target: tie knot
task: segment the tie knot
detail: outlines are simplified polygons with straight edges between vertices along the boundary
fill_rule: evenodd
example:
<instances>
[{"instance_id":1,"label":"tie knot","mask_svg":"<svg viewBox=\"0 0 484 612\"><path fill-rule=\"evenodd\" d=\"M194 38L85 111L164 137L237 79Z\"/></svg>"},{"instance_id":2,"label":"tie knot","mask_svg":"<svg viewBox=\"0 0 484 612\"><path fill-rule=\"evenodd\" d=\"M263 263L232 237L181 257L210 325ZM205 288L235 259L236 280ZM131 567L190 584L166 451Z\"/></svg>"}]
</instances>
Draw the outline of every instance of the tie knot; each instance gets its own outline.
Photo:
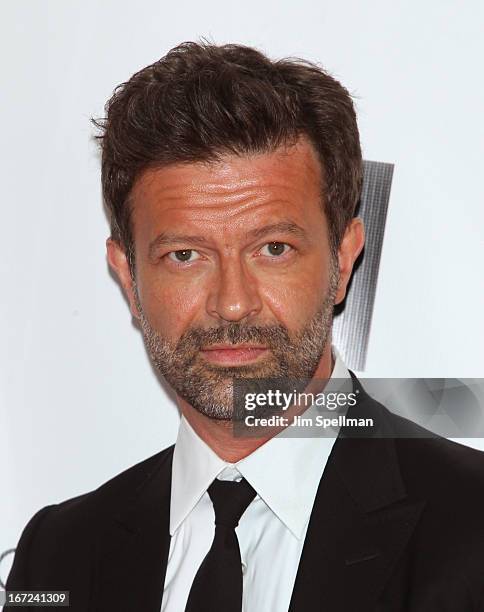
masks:
<instances>
[{"instance_id":1,"label":"tie knot","mask_svg":"<svg viewBox=\"0 0 484 612\"><path fill-rule=\"evenodd\" d=\"M215 513L215 524L233 528L237 526L241 517L257 493L250 484L244 479L239 482L215 479L208 489L208 492L213 504Z\"/></svg>"}]
</instances>

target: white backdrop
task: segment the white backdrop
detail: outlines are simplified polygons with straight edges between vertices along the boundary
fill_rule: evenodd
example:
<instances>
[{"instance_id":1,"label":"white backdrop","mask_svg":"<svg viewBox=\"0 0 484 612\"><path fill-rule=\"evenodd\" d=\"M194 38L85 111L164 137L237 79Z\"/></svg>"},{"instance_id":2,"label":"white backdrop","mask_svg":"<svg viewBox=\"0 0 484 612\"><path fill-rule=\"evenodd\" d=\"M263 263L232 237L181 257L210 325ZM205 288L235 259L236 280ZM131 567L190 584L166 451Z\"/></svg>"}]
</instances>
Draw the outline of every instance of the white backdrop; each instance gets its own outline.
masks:
<instances>
[{"instance_id":1,"label":"white backdrop","mask_svg":"<svg viewBox=\"0 0 484 612\"><path fill-rule=\"evenodd\" d=\"M118 285L108 273L104 243L109 229L101 206L99 162L88 117L99 116L114 86L182 41L211 36L216 43L239 42L256 46L274 57L294 55L321 62L355 94L365 158L396 163L367 363L366 376L482 377L484 373L483 343L484 337L482 276L484 211L482 191L483 135L483 4L478 0L389 1L326 0L218 2L213 0L121 2L114 0L3 1L1 22L2 70L2 149L0 353L0 477L2 496L0 507L0 552L15 545L23 525L39 507L83 493L174 441L179 413L157 382ZM484 439L466 442L484 449ZM0 570L5 579L6 564Z\"/></svg>"}]
</instances>

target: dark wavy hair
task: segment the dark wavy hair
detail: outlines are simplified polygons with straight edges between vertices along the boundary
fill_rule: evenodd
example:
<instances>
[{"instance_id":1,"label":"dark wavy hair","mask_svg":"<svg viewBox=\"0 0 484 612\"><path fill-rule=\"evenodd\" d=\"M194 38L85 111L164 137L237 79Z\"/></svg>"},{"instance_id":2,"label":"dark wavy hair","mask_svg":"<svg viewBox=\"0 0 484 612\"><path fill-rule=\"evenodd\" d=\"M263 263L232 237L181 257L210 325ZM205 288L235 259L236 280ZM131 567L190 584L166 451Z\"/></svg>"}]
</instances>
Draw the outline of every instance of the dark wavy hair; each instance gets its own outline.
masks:
<instances>
[{"instance_id":1,"label":"dark wavy hair","mask_svg":"<svg viewBox=\"0 0 484 612\"><path fill-rule=\"evenodd\" d=\"M293 144L302 136L306 136L314 147L321 162L322 178L322 203L328 222L332 253L336 252L348 223L354 214L360 195L362 180L362 160L356 117L351 96L339 82L317 65L303 60L290 58L273 61L257 50L246 46L232 44L219 46L204 42L186 42L174 48L159 60L136 73L126 82L118 86L105 106L105 118L91 120L97 126L102 155L102 187L104 200L110 216L111 235L125 250L134 275L134 249L131 222L130 192L137 177L147 168L163 166L179 162L216 161L226 154L244 155L271 152L280 146Z\"/></svg>"}]
</instances>

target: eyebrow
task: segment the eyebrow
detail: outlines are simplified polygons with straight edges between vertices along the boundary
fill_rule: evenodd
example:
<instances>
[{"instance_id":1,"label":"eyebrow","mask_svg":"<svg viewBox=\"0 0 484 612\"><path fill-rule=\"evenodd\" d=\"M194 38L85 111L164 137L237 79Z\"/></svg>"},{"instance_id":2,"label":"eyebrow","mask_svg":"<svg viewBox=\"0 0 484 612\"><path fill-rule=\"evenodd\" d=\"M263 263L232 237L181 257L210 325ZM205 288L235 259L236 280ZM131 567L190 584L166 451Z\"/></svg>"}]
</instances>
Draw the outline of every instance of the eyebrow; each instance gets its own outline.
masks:
<instances>
[{"instance_id":1,"label":"eyebrow","mask_svg":"<svg viewBox=\"0 0 484 612\"><path fill-rule=\"evenodd\" d=\"M153 259L156 255L156 251L161 247L176 244L186 244L203 246L207 244L208 240L204 237L199 235L193 235L179 234L172 232L161 232L150 244L148 250L148 256ZM256 228L246 232L246 237L257 239L276 232L283 232L292 234L304 238L307 236L306 231L299 225L291 221L280 221L280 222L264 226L260 228Z\"/></svg>"},{"instance_id":2,"label":"eyebrow","mask_svg":"<svg viewBox=\"0 0 484 612\"><path fill-rule=\"evenodd\" d=\"M162 232L149 244L148 255L150 258L154 258L158 249L164 246L169 246L177 243L201 245L200 246L206 245L208 241L202 236L178 234L171 232Z\"/></svg>"},{"instance_id":3,"label":"eyebrow","mask_svg":"<svg viewBox=\"0 0 484 612\"><path fill-rule=\"evenodd\" d=\"M280 221L280 222L264 226L263 227L254 229L247 232L246 236L252 238L261 238L269 234L277 232L285 233L289 233L303 238L307 235L305 230L297 224L291 221Z\"/></svg>"}]
</instances>

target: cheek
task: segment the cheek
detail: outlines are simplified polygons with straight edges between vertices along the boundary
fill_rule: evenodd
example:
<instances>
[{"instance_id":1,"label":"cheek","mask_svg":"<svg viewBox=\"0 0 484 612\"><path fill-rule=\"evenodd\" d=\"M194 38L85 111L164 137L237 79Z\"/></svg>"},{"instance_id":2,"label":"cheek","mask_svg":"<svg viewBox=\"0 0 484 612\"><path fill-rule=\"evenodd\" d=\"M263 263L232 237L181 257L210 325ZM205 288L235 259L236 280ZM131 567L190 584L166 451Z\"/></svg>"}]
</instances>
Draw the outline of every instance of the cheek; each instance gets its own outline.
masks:
<instances>
[{"instance_id":1,"label":"cheek","mask_svg":"<svg viewBox=\"0 0 484 612\"><path fill-rule=\"evenodd\" d=\"M296 274L279 275L276 282L266 279L259 283L261 296L265 304L276 319L290 329L295 330L301 329L314 315L321 306L321 302L327 290L327 279L321 265L315 267L311 266L299 269Z\"/></svg>"},{"instance_id":2,"label":"cheek","mask_svg":"<svg viewBox=\"0 0 484 612\"><path fill-rule=\"evenodd\" d=\"M140 299L145 314L153 327L166 338L178 339L195 318L200 309L203 300L201 291L197 291L197 287L192 284L191 286L179 285L172 283L160 283L147 281L144 285L145 290L140 289Z\"/></svg>"}]
</instances>

